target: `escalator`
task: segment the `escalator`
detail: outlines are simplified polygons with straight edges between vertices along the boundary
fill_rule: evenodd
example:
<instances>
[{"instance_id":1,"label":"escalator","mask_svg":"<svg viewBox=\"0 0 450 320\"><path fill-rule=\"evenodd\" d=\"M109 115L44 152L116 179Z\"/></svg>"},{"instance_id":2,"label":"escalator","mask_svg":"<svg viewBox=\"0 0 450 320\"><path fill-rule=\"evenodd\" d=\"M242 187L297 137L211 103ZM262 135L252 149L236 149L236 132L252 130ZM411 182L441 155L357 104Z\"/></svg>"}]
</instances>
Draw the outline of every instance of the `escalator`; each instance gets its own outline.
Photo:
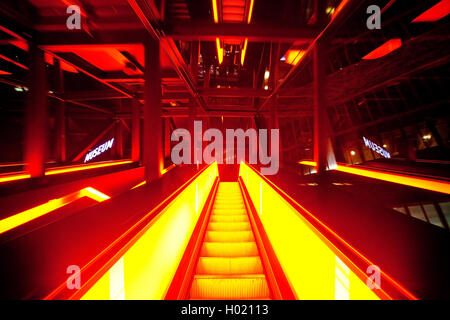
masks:
<instances>
[{"instance_id":1,"label":"escalator","mask_svg":"<svg viewBox=\"0 0 450 320\"><path fill-rule=\"evenodd\" d=\"M391 278L382 273L383 289L374 291L367 284L368 275L364 271L373 263L347 244L289 196L250 166L242 164L236 181L218 175L217 165L212 165L199 172L156 207L150 211L132 228L88 264L83 273L87 280L81 290L75 291L68 290L65 281L49 295L49 299L119 299L214 300L310 299L413 299L416 298Z\"/></svg>"},{"instance_id":2,"label":"escalator","mask_svg":"<svg viewBox=\"0 0 450 320\"><path fill-rule=\"evenodd\" d=\"M271 295L248 214L238 182L220 182L218 188L197 263L189 295L189 299L270 299Z\"/></svg>"}]
</instances>

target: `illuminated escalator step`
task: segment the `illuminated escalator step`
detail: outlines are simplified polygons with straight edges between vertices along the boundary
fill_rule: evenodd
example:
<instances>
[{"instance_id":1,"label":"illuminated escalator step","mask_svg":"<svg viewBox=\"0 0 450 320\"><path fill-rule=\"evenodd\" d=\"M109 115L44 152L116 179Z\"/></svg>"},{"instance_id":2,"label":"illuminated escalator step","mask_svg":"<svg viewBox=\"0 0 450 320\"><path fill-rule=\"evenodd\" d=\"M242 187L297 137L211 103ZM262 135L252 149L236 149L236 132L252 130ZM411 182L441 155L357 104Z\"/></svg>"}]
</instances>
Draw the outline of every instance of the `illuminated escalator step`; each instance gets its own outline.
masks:
<instances>
[{"instance_id":1,"label":"illuminated escalator step","mask_svg":"<svg viewBox=\"0 0 450 320\"><path fill-rule=\"evenodd\" d=\"M214 231L244 231L251 230L251 225L247 222L210 222L208 226L207 230Z\"/></svg>"},{"instance_id":2,"label":"illuminated escalator step","mask_svg":"<svg viewBox=\"0 0 450 320\"><path fill-rule=\"evenodd\" d=\"M210 218L210 222L248 222L249 220L247 216L248 215L240 214L235 215L225 214L226 215L218 214L212 214Z\"/></svg>"},{"instance_id":3,"label":"illuminated escalator step","mask_svg":"<svg viewBox=\"0 0 450 320\"><path fill-rule=\"evenodd\" d=\"M236 206L243 206L244 204L242 200L221 200L219 201L215 201L215 206L229 206L227 205Z\"/></svg>"},{"instance_id":4,"label":"illuminated escalator step","mask_svg":"<svg viewBox=\"0 0 450 320\"><path fill-rule=\"evenodd\" d=\"M264 273L246 276L228 277L209 276L197 275L195 276L191 287L190 296L191 299L255 299L259 300L270 299L270 293Z\"/></svg>"},{"instance_id":5,"label":"illuminated escalator step","mask_svg":"<svg viewBox=\"0 0 450 320\"><path fill-rule=\"evenodd\" d=\"M199 256L220 257L227 257L258 256L258 250L255 242L237 242L233 243L213 242L204 242Z\"/></svg>"},{"instance_id":6,"label":"illuminated escalator step","mask_svg":"<svg viewBox=\"0 0 450 320\"><path fill-rule=\"evenodd\" d=\"M238 204L216 204L212 207L215 209L243 209L241 210L245 209L243 202Z\"/></svg>"},{"instance_id":7,"label":"illuminated escalator step","mask_svg":"<svg viewBox=\"0 0 450 320\"><path fill-rule=\"evenodd\" d=\"M258 274L263 273L263 268L259 256L254 257L200 257L197 266L196 273L199 274L221 275L225 275L252 274Z\"/></svg>"},{"instance_id":8,"label":"illuminated escalator step","mask_svg":"<svg viewBox=\"0 0 450 320\"><path fill-rule=\"evenodd\" d=\"M229 215L246 215L246 210L243 208L215 208L212 210L212 214Z\"/></svg>"},{"instance_id":9,"label":"illuminated escalator step","mask_svg":"<svg viewBox=\"0 0 450 320\"><path fill-rule=\"evenodd\" d=\"M250 231L227 232L219 231L207 231L205 237L205 241L214 242L243 242L254 241L254 237L252 232Z\"/></svg>"}]
</instances>

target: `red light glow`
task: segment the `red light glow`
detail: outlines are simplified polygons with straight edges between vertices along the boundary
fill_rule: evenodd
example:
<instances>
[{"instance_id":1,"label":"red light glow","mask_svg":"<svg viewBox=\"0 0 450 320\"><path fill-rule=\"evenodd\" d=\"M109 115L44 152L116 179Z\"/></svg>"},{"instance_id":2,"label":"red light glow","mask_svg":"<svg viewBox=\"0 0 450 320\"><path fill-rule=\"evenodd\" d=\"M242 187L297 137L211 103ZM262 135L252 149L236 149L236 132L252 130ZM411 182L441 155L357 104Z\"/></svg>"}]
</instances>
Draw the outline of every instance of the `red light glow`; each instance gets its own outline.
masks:
<instances>
[{"instance_id":1,"label":"red light glow","mask_svg":"<svg viewBox=\"0 0 450 320\"><path fill-rule=\"evenodd\" d=\"M301 215L305 214L308 216L336 239L340 242L367 265L374 265L374 263L367 258L361 253L341 237L309 211L292 198L277 186L271 181L261 174L255 169L251 166L245 164L245 167L249 168L263 181L264 181L273 189L285 199L296 207L301 209ZM391 277L385 273L386 272L381 271L382 275L387 280L398 290L409 299L416 300L419 299L411 293ZM323 240L329 243L335 252L339 252L341 256L346 256L326 237L322 235ZM240 175L242 176L245 182L243 171L243 164L241 163ZM353 261L347 260L355 269L359 269L358 268ZM381 289L381 290L387 298L392 299L388 294ZM321 232L316 229L316 234L321 234Z\"/></svg>"},{"instance_id":2,"label":"red light glow","mask_svg":"<svg viewBox=\"0 0 450 320\"><path fill-rule=\"evenodd\" d=\"M292 49L287 51L285 56L286 60L286 63L293 65L299 64L298 63L304 55L305 54L305 50L298 50Z\"/></svg>"},{"instance_id":3,"label":"red light glow","mask_svg":"<svg viewBox=\"0 0 450 320\"><path fill-rule=\"evenodd\" d=\"M110 198L110 197L91 187L87 187L85 188L60 198L50 200L47 202L22 212L16 214L1 220L0 221L0 234L1 234L45 215L53 211L71 203L83 197L88 197L98 202L104 201Z\"/></svg>"},{"instance_id":4,"label":"red light glow","mask_svg":"<svg viewBox=\"0 0 450 320\"><path fill-rule=\"evenodd\" d=\"M58 174L65 173L80 171L92 169L112 166L125 164L132 163L129 159L124 161L117 161L101 163L94 164L88 165L82 165L62 167L50 169L44 175L54 175ZM30 174L20 173L15 174L9 174L0 176L0 183L30 178Z\"/></svg>"},{"instance_id":5,"label":"red light glow","mask_svg":"<svg viewBox=\"0 0 450 320\"><path fill-rule=\"evenodd\" d=\"M69 167L50 169L46 172L45 171L45 175L53 175L62 173L66 173L79 171L97 168L107 167L112 166L124 164L132 163L132 161L127 160L125 161L111 162L105 163L101 163L89 165L69 166Z\"/></svg>"},{"instance_id":6,"label":"red light glow","mask_svg":"<svg viewBox=\"0 0 450 320\"><path fill-rule=\"evenodd\" d=\"M437 21L443 18L449 14L450 12L450 0L443 0L438 3L429 9L427 10L417 17L412 21L413 23L422 22L432 22Z\"/></svg>"},{"instance_id":7,"label":"red light glow","mask_svg":"<svg viewBox=\"0 0 450 320\"><path fill-rule=\"evenodd\" d=\"M402 46L402 40L400 39L391 39L386 42L362 58L364 60L371 60L380 58L396 50Z\"/></svg>"},{"instance_id":8,"label":"red light glow","mask_svg":"<svg viewBox=\"0 0 450 320\"><path fill-rule=\"evenodd\" d=\"M221 46L219 38L216 38L217 53L218 57L219 64L222 64L223 60L224 50Z\"/></svg>"},{"instance_id":9,"label":"red light glow","mask_svg":"<svg viewBox=\"0 0 450 320\"><path fill-rule=\"evenodd\" d=\"M348 173L385 181L400 184L433 191L443 193L450 194L450 183L424 178L415 177L394 173L387 173L371 169L356 168L342 164L339 164L335 170ZM305 165L314 166L317 164L312 161L300 161L299 163Z\"/></svg>"}]
</instances>

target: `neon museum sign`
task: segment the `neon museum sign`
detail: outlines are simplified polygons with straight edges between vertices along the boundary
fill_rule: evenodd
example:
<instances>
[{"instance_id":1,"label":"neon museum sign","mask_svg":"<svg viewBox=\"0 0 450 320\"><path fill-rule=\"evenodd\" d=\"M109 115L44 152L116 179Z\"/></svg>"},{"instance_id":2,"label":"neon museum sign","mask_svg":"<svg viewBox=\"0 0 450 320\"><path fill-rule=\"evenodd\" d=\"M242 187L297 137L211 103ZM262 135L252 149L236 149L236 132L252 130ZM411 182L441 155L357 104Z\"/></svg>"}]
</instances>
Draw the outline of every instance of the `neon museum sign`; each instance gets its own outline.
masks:
<instances>
[{"instance_id":1,"label":"neon museum sign","mask_svg":"<svg viewBox=\"0 0 450 320\"><path fill-rule=\"evenodd\" d=\"M91 160L99 155L112 148L114 142L114 138L113 138L108 141L102 144L93 150L91 151L86 154L84 162L86 163L86 162Z\"/></svg>"},{"instance_id":2,"label":"neon museum sign","mask_svg":"<svg viewBox=\"0 0 450 320\"><path fill-rule=\"evenodd\" d=\"M191 139L191 134L187 129L181 128L174 130L171 135L171 141L180 141L171 149L171 159L174 164L201 164L203 163L210 164L216 161L218 164L222 164L224 155L226 164L240 163L241 161L245 161L246 149L246 139L248 139L248 163L257 165L259 157L259 163L262 165L261 170L262 175L273 175L277 173L279 169L279 129L260 129L258 130L250 128L245 131L242 129L225 129L225 140L226 148L224 151L224 138L221 130L214 128L209 128L203 134L202 127L202 121L194 121L194 137ZM192 163L191 150L191 141L194 143L194 158ZM270 131L270 157L268 153L268 131ZM203 142L210 142L203 150ZM236 145L236 157L234 157L235 150Z\"/></svg>"},{"instance_id":3,"label":"neon museum sign","mask_svg":"<svg viewBox=\"0 0 450 320\"><path fill-rule=\"evenodd\" d=\"M379 154L386 158L391 158L390 153L383 148L379 146L373 142L368 139L364 137L363 138L364 142L366 147L368 147Z\"/></svg>"}]
</instances>

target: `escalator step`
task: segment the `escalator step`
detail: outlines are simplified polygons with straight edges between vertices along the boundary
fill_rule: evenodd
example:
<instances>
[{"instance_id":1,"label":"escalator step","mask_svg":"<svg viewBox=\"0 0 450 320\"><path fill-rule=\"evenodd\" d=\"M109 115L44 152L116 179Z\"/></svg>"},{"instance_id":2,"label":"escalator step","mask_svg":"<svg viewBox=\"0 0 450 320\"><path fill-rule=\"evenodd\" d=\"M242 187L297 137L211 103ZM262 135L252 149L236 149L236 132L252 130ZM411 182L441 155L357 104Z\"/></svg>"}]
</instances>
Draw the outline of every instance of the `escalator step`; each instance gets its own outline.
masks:
<instances>
[{"instance_id":1,"label":"escalator step","mask_svg":"<svg viewBox=\"0 0 450 320\"><path fill-rule=\"evenodd\" d=\"M204 242L199 256L216 257L227 257L258 256L258 250L255 242L237 242L233 243L211 242Z\"/></svg>"},{"instance_id":2,"label":"escalator step","mask_svg":"<svg viewBox=\"0 0 450 320\"><path fill-rule=\"evenodd\" d=\"M221 210L225 209L230 210L234 210L239 209L244 210L245 208L244 203L239 203L235 204L214 204L213 209L217 209Z\"/></svg>"},{"instance_id":3,"label":"escalator step","mask_svg":"<svg viewBox=\"0 0 450 320\"><path fill-rule=\"evenodd\" d=\"M254 257L200 257L197 266L196 273L199 274L222 275L255 274L263 273L263 268L259 256Z\"/></svg>"},{"instance_id":4,"label":"escalator step","mask_svg":"<svg viewBox=\"0 0 450 320\"><path fill-rule=\"evenodd\" d=\"M248 222L249 220L247 216L243 214L234 215L230 215L213 214L210 218L210 222Z\"/></svg>"},{"instance_id":5,"label":"escalator step","mask_svg":"<svg viewBox=\"0 0 450 320\"><path fill-rule=\"evenodd\" d=\"M244 203L241 199L225 200L225 199L223 200L217 201L216 200L214 205L217 206L230 206L234 207L236 206L240 206L244 205Z\"/></svg>"},{"instance_id":6,"label":"escalator step","mask_svg":"<svg viewBox=\"0 0 450 320\"><path fill-rule=\"evenodd\" d=\"M252 232L250 231L225 232L221 231L207 231L205 237L205 241L214 242L243 242L254 241L254 237Z\"/></svg>"},{"instance_id":7,"label":"escalator step","mask_svg":"<svg viewBox=\"0 0 450 320\"><path fill-rule=\"evenodd\" d=\"M246 231L251 230L251 226L250 226L249 222L209 222L207 230L214 231Z\"/></svg>"},{"instance_id":8,"label":"escalator step","mask_svg":"<svg viewBox=\"0 0 450 320\"><path fill-rule=\"evenodd\" d=\"M234 277L203 276L195 275L191 288L190 295L190 299L258 299L256 300L270 299L270 292L264 274L256 274L254 275Z\"/></svg>"},{"instance_id":9,"label":"escalator step","mask_svg":"<svg viewBox=\"0 0 450 320\"><path fill-rule=\"evenodd\" d=\"M239 214L246 215L246 212L245 208L219 208L215 208L212 210L212 214L229 214L234 215Z\"/></svg>"}]
</instances>

